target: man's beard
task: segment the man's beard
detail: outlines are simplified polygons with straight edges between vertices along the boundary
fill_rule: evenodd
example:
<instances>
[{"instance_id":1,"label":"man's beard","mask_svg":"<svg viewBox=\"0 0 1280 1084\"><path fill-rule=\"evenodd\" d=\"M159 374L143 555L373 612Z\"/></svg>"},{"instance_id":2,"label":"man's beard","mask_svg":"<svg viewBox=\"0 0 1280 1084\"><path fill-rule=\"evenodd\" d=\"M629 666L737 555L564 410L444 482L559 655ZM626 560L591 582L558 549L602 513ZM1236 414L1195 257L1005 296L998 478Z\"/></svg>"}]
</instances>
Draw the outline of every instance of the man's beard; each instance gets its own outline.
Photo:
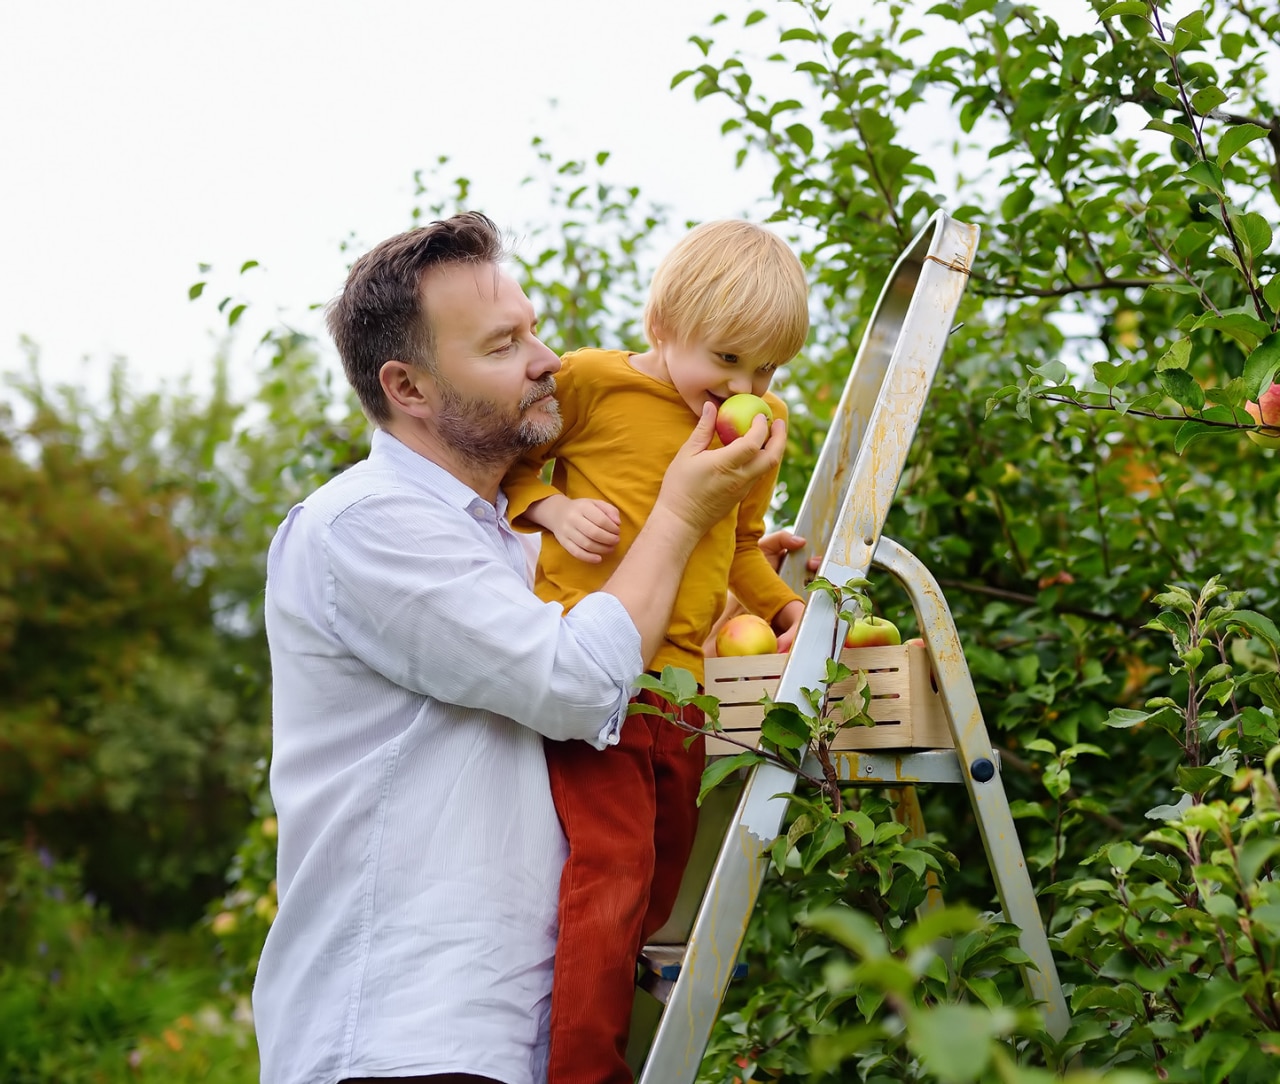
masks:
<instances>
[{"instance_id":1,"label":"man's beard","mask_svg":"<svg viewBox=\"0 0 1280 1084\"><path fill-rule=\"evenodd\" d=\"M557 402L553 399L543 406L546 418L527 417L526 412L538 400L555 393L555 378L548 375L532 387L513 411L505 411L490 399L465 398L449 383L437 375L436 381L441 401L435 424L437 434L453 451L473 465L484 468L509 465L525 452L558 436L562 425Z\"/></svg>"}]
</instances>

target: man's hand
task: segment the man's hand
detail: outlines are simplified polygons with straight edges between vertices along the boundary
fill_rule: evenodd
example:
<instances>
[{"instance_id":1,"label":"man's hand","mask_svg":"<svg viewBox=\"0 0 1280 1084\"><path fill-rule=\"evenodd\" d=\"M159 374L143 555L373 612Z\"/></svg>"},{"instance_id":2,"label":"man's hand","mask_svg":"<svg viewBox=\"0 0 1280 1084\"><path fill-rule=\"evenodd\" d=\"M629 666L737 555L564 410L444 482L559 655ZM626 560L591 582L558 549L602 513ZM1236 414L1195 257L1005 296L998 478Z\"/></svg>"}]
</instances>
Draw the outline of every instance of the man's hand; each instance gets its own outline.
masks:
<instances>
[{"instance_id":1,"label":"man's hand","mask_svg":"<svg viewBox=\"0 0 1280 1084\"><path fill-rule=\"evenodd\" d=\"M715 408L709 403L704 405L698 424L667 470L654 510L663 509L693 530L698 539L740 502L758 479L776 470L786 447L786 425L776 418L770 427L761 415L757 415L746 435L721 448L710 449L714 432Z\"/></svg>"}]
</instances>

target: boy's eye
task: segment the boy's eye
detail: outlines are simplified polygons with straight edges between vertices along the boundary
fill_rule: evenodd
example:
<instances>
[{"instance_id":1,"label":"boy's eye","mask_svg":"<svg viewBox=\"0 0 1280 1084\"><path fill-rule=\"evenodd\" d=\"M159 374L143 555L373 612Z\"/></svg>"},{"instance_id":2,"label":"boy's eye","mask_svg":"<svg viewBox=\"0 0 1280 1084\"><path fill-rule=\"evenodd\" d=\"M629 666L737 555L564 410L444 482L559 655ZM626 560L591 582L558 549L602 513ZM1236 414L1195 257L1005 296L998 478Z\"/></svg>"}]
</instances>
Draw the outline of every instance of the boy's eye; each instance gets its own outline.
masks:
<instances>
[{"instance_id":1,"label":"boy's eye","mask_svg":"<svg viewBox=\"0 0 1280 1084\"><path fill-rule=\"evenodd\" d=\"M738 355L731 353L718 353L717 356L723 361L728 364L736 364L738 361Z\"/></svg>"}]
</instances>

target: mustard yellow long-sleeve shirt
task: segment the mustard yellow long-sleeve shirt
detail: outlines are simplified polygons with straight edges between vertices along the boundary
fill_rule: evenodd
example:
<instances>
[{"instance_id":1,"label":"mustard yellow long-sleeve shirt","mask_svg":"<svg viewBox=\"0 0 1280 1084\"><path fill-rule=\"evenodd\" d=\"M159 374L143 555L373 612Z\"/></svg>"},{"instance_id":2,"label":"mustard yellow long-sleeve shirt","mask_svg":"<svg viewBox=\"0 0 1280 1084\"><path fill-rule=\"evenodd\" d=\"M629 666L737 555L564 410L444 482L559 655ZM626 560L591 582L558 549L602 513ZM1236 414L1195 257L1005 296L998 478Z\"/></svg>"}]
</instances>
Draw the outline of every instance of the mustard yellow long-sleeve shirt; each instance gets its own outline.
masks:
<instances>
[{"instance_id":1,"label":"mustard yellow long-sleeve shirt","mask_svg":"<svg viewBox=\"0 0 1280 1084\"><path fill-rule=\"evenodd\" d=\"M568 353L555 380L563 427L557 440L533 450L511 469L503 483L510 519L518 529L536 529L521 517L531 504L553 494L603 500L619 508L620 544L597 565L571 557L549 531L544 532L534 591L545 601L558 601L568 609L608 580L651 512L668 466L698 422L675 388L633 368L626 352L589 349ZM776 478L776 471L758 481L734 513L717 523L694 549L678 592L665 640L651 664L656 671L667 665L686 668L703 680L702 646L731 589L747 609L770 621L784 605L798 598L771 567L758 546ZM786 405L773 394L765 394L775 417L787 418ZM540 472L549 459L555 459L551 485L542 482Z\"/></svg>"}]
</instances>

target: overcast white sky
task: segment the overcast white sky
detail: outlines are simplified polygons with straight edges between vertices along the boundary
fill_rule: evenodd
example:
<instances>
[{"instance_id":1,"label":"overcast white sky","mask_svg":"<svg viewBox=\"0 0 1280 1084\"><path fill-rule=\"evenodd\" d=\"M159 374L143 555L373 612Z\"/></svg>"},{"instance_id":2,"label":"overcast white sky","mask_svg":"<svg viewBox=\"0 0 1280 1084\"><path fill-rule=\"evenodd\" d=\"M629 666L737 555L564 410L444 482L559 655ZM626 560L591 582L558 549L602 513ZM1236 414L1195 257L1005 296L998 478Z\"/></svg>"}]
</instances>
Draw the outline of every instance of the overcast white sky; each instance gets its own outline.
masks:
<instances>
[{"instance_id":1,"label":"overcast white sky","mask_svg":"<svg viewBox=\"0 0 1280 1084\"><path fill-rule=\"evenodd\" d=\"M210 296L241 285L261 320L277 310L297 324L308 304L327 300L341 283L348 260L339 243L353 234L366 245L409 226L413 173L445 153L476 184L473 203L510 228L538 221L537 193L517 183L535 165L528 140L542 133L558 159L612 150L611 176L674 208L677 217L698 219L742 213L769 190L763 168L733 170L734 145L718 136L725 106L693 102L689 84L669 91L671 75L701 59L687 39L722 9L733 9L735 27L749 8L735 0L227 0L200 4L171 0L0 0L0 373L24 366L18 338L25 333L39 345L46 377L98 386L109 357L123 354L144 384L204 369L215 350L213 305L186 299L201 262L214 265ZM242 381L252 377L247 343L234 350ZM238 284L234 272L249 258L264 265Z\"/></svg>"}]
</instances>

